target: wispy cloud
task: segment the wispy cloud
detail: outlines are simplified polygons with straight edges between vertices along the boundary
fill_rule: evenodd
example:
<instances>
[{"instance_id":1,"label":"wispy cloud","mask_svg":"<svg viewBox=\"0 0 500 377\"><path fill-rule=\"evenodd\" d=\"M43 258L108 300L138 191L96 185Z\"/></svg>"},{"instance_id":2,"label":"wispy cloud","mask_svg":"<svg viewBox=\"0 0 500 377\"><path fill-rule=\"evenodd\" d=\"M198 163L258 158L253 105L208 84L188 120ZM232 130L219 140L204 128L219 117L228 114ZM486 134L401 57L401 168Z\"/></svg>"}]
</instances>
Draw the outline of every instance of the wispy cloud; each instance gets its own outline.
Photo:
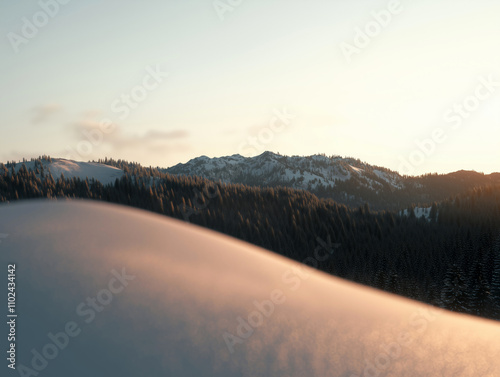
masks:
<instances>
[{"instance_id":1,"label":"wispy cloud","mask_svg":"<svg viewBox=\"0 0 500 377\"><path fill-rule=\"evenodd\" d=\"M133 133L125 133L117 126L114 132L108 134L102 135L102 145L114 151L135 150L145 150L150 152L172 150L179 142L189 138L190 134L188 131L180 129L160 130L162 129L150 129L141 134ZM100 122L86 118L71 124L71 131L76 138L81 139L87 135L92 135L94 131L99 130ZM184 144L182 148L187 148Z\"/></svg>"},{"instance_id":2,"label":"wispy cloud","mask_svg":"<svg viewBox=\"0 0 500 377\"><path fill-rule=\"evenodd\" d=\"M62 105L55 103L51 103L38 106L33 109L33 114L32 123L37 124L47 122L51 117L59 112L63 109Z\"/></svg>"}]
</instances>

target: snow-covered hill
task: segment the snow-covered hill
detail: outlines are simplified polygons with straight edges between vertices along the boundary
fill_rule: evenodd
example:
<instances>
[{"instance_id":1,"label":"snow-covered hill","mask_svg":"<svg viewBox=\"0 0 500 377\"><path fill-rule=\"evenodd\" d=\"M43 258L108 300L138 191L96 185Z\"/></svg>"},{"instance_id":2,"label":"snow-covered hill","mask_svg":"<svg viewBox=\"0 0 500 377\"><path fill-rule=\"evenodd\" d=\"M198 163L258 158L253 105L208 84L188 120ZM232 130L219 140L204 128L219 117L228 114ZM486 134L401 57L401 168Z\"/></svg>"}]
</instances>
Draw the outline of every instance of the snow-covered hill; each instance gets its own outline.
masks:
<instances>
[{"instance_id":1,"label":"snow-covered hill","mask_svg":"<svg viewBox=\"0 0 500 377\"><path fill-rule=\"evenodd\" d=\"M107 184L114 183L117 178L121 178L124 174L123 170L110 166L98 163L84 162L70 160L58 158L52 158L50 162L46 160L42 160L41 166L34 161L20 162L16 164L15 169L18 172L24 164L28 170L38 171L37 175L41 175L43 170L44 174L47 175L51 173L54 179L58 178L63 174L65 178L79 178L83 180L87 178L91 179L93 178L105 185Z\"/></svg>"},{"instance_id":2,"label":"snow-covered hill","mask_svg":"<svg viewBox=\"0 0 500 377\"><path fill-rule=\"evenodd\" d=\"M6 369L7 359L3 358L3 376L73 377L146 376L218 376L337 376L341 377L380 376L500 376L500 327L498 323L446 312L337 279L247 244L213 232L138 210L101 203L76 201L32 202L0 205L0 232L7 234L0 245L0 279L7 294L8 265L15 265L16 283L16 371ZM8 350L6 332L2 342L4 350Z\"/></svg>"},{"instance_id":3,"label":"snow-covered hill","mask_svg":"<svg viewBox=\"0 0 500 377\"><path fill-rule=\"evenodd\" d=\"M403 179L398 173L382 168L369 165L352 158L343 158L338 156L328 157L321 155L315 155L306 157L296 156L291 157L278 155L271 152L265 152L259 156L246 158L240 155L236 155L218 158L198 157L184 164L179 164L166 170L171 174L194 175L225 182L249 184L263 186L268 185L272 186L279 184L299 189L315 190L321 187L335 186L337 182L352 179L356 181L361 185L376 191L387 186L394 189L401 188L403 184Z\"/></svg>"}]
</instances>

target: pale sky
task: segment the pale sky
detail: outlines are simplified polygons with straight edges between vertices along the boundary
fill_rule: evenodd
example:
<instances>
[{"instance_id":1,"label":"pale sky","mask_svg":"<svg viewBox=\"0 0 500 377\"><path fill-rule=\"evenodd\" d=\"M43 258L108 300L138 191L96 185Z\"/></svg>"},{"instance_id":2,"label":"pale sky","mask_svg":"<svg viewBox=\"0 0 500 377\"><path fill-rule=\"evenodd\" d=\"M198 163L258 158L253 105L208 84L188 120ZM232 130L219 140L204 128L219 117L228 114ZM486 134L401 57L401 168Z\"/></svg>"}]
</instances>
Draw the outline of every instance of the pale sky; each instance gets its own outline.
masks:
<instances>
[{"instance_id":1,"label":"pale sky","mask_svg":"<svg viewBox=\"0 0 500 377\"><path fill-rule=\"evenodd\" d=\"M288 155L308 155L321 153L354 157L370 163L411 174L472 169L487 173L500 170L500 2L496 0L343 1L255 0L215 0L109 1L44 0L0 3L1 61L0 161L15 160L46 154L80 160L114 157L165 168L201 155L216 157L239 153L249 157L269 150ZM276 118L276 112L293 114L294 118ZM422 142L433 137L438 141Z\"/></svg>"}]
</instances>

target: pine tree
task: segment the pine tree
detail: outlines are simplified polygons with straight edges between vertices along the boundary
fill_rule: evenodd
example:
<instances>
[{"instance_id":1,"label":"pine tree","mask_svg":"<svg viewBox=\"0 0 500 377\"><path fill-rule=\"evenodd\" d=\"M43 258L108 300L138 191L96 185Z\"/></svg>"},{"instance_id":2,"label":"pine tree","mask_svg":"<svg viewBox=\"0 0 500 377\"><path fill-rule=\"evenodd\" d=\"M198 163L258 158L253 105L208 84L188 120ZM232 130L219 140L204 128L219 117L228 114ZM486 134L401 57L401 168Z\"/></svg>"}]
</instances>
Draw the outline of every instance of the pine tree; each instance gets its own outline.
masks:
<instances>
[{"instance_id":1,"label":"pine tree","mask_svg":"<svg viewBox=\"0 0 500 377\"><path fill-rule=\"evenodd\" d=\"M481 260L476 262L469 280L468 289L470 293L470 305L471 313L480 316L489 316L490 296L490 288L487 280L483 272L483 266Z\"/></svg>"},{"instance_id":2,"label":"pine tree","mask_svg":"<svg viewBox=\"0 0 500 377\"><path fill-rule=\"evenodd\" d=\"M457 264L453 264L448 270L445 276L443 287L441 294L441 305L442 307L453 311L465 313L469 311L468 304L469 301L467 293L467 285L463 274Z\"/></svg>"},{"instance_id":3,"label":"pine tree","mask_svg":"<svg viewBox=\"0 0 500 377\"><path fill-rule=\"evenodd\" d=\"M431 221L435 222L437 219L438 214L438 210L436 202L434 202L431 207L431 209L429 217Z\"/></svg>"}]
</instances>

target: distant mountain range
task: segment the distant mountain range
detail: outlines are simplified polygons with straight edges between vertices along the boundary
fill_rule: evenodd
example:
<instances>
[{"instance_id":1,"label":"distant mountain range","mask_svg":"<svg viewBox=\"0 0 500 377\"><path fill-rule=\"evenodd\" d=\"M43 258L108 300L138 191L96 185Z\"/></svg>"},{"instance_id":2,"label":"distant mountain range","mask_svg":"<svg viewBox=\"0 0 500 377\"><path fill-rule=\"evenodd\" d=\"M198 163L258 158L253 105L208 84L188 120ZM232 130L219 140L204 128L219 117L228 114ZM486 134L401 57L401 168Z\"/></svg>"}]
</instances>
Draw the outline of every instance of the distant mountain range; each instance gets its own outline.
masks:
<instances>
[{"instance_id":1,"label":"distant mountain range","mask_svg":"<svg viewBox=\"0 0 500 377\"><path fill-rule=\"evenodd\" d=\"M444 175L432 174L415 177L402 176L398 173L389 169L364 163L358 159L335 156L316 155L304 157L298 156L282 156L268 151L258 156L246 158L238 154L219 158L198 157L184 164L178 164L164 171L176 175L199 176L212 180L230 183L238 183L252 186L267 187L285 186L290 188L307 190L323 198L331 198L338 202L351 206L358 206L368 202L374 209L401 209L414 203L431 204L475 187L500 183L500 172L488 175L471 171L460 171Z\"/></svg>"},{"instance_id":2,"label":"distant mountain range","mask_svg":"<svg viewBox=\"0 0 500 377\"><path fill-rule=\"evenodd\" d=\"M244 157L238 154L219 158L198 157L184 164L178 164L169 168L155 168L160 172L174 175L202 177L214 181L260 187L286 187L301 190L307 190L321 198L329 198L351 207L357 207L367 203L374 210L403 210L414 204L427 208L432 204L462 193L473 188L494 184L500 184L500 172L487 175L473 171L460 171L444 175L432 174L415 177L403 176L396 172L386 168L368 164L357 159L334 156L316 155L303 157L299 156L284 156L270 152L265 152L257 157ZM56 179L62 174L67 178L94 179L104 184L109 184L127 174L134 175L133 164L121 161L120 169L110 160L101 160L97 162L79 162L56 158L15 163L16 172L25 164L28 171L33 171L39 176L50 174ZM10 163L6 167L12 168L15 164Z\"/></svg>"},{"instance_id":3,"label":"distant mountain range","mask_svg":"<svg viewBox=\"0 0 500 377\"><path fill-rule=\"evenodd\" d=\"M179 164L166 170L170 174L196 175L215 180L221 180L225 182L240 183L249 185L268 186L282 185L312 191L317 190L321 187L335 186L339 182L343 182L353 179L358 180L375 191L385 184L395 189L402 188L403 178L397 173L384 168L372 166L352 158L343 158L338 156L328 157L321 155L315 155L306 157L294 156L290 157L278 155L271 152L265 152L259 156L246 158L238 154L231 156L217 158L199 157L191 160L185 164Z\"/></svg>"}]
</instances>

